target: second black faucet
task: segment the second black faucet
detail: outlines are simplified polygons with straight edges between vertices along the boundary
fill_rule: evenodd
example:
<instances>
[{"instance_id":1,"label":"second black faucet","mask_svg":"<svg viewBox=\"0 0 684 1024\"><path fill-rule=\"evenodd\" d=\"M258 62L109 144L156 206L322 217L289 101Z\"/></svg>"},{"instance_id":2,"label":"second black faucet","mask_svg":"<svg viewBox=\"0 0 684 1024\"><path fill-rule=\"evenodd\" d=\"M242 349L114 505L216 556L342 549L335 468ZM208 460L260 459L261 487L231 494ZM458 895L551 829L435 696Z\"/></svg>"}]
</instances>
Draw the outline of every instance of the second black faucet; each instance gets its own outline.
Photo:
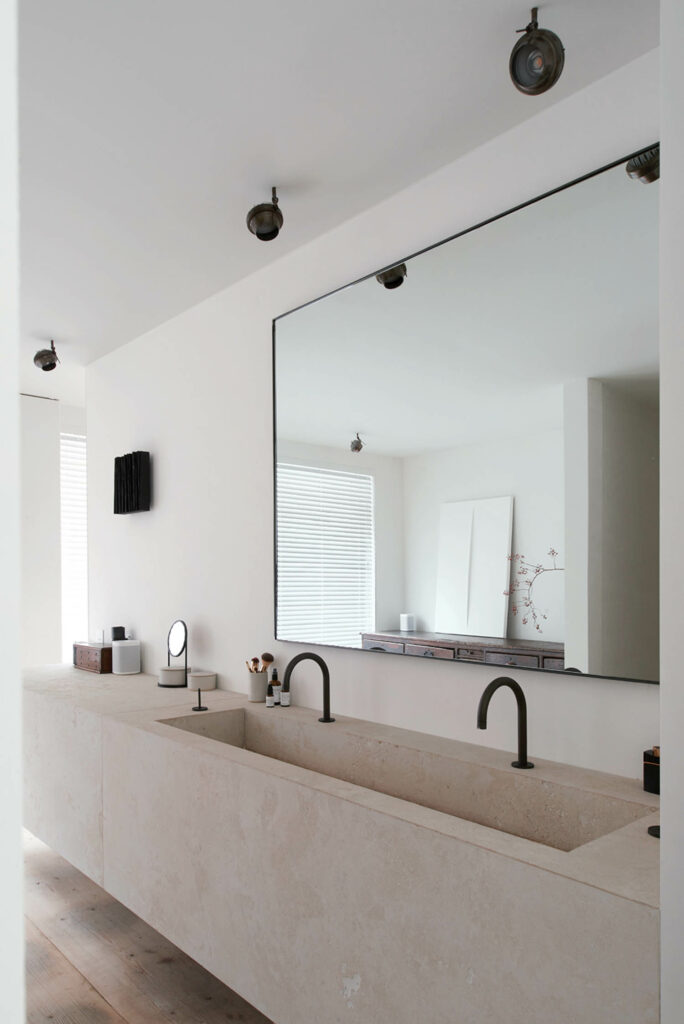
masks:
<instances>
[{"instance_id":1,"label":"second black faucet","mask_svg":"<svg viewBox=\"0 0 684 1024\"><path fill-rule=\"evenodd\" d=\"M328 668L324 660L317 654L310 652L304 652L294 657L288 664L285 671L283 682L283 687L287 686L289 688L291 672L297 664L304 660L311 660L317 663L321 667L323 678L323 715L318 722L329 723L336 721L330 714L330 677Z\"/></svg>"},{"instance_id":2,"label":"second black faucet","mask_svg":"<svg viewBox=\"0 0 684 1024\"><path fill-rule=\"evenodd\" d=\"M494 693L502 686L506 686L512 689L517 701L518 719L518 759L511 763L513 767L521 769L530 769L534 767L534 763L527 761L527 714L525 697L521 687L517 682L508 677L498 677L488 684L480 698L477 715L477 729L487 729L487 713L489 704Z\"/></svg>"}]
</instances>

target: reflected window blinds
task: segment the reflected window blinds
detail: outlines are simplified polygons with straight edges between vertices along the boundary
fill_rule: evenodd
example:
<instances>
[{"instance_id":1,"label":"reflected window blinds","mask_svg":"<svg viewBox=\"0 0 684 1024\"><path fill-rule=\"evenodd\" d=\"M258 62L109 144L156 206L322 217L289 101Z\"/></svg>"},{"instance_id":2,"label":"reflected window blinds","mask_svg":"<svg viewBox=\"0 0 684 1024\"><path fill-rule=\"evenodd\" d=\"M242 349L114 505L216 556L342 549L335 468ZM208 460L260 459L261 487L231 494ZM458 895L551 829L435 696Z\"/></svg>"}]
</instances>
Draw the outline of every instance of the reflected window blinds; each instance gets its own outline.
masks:
<instances>
[{"instance_id":1,"label":"reflected window blinds","mask_svg":"<svg viewBox=\"0 0 684 1024\"><path fill-rule=\"evenodd\" d=\"M60 437L60 494L61 516L61 585L62 607L62 657L65 662L71 662L73 655L72 645L75 641L88 639L88 567L87 544L87 475L86 436L62 433Z\"/></svg>"},{"instance_id":2,"label":"reflected window blinds","mask_svg":"<svg viewBox=\"0 0 684 1024\"><path fill-rule=\"evenodd\" d=\"M375 630L374 480L370 475L292 464L277 464L277 492L278 639L361 647L361 633Z\"/></svg>"}]
</instances>

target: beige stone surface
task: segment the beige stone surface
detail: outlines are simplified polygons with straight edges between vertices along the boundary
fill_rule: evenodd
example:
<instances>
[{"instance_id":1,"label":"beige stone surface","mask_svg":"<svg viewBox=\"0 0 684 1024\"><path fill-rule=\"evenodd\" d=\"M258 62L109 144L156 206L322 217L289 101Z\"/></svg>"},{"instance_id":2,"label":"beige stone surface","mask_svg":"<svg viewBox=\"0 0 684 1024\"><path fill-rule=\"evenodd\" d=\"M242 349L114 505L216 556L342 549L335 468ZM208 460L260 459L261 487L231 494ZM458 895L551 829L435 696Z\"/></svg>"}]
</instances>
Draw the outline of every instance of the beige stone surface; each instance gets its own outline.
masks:
<instances>
[{"instance_id":1,"label":"beige stone surface","mask_svg":"<svg viewBox=\"0 0 684 1024\"><path fill-rule=\"evenodd\" d=\"M168 724L346 781L566 851L571 850L651 813L659 803L640 789L626 787L612 777L595 780L593 789L580 786L571 778L559 779L540 761L531 772L511 768L510 759L499 765L476 763L471 745L443 742L438 751L419 734L401 730L400 735L388 735L367 723L338 718L335 729L323 730L309 712L289 708L284 713L258 706L217 712L198 721L195 715L171 720Z\"/></svg>"},{"instance_id":2,"label":"beige stone surface","mask_svg":"<svg viewBox=\"0 0 684 1024\"><path fill-rule=\"evenodd\" d=\"M157 686L157 676L142 673L133 675L96 674L77 669L70 665L63 664L26 669L24 673L24 690L41 694L55 700L63 700L84 709L106 714L152 708L158 708L163 711L170 708L191 708L194 702L193 694L185 688L164 688ZM208 707L224 707L224 691L216 691L208 695Z\"/></svg>"},{"instance_id":3,"label":"beige stone surface","mask_svg":"<svg viewBox=\"0 0 684 1024\"><path fill-rule=\"evenodd\" d=\"M509 767L510 754L344 719L321 726L314 710L245 708L245 696L222 692L211 712L192 717L168 690L161 704L145 689L96 696L63 679L57 683L58 701L81 710L99 702L103 773L102 780L104 887L278 1024L326 1024L346 1020L375 1024L427 1021L432 1024L655 1024L658 1018L658 843L646 835L646 825L658 819L655 800L643 794L637 782L547 763L522 774ZM526 789L555 786L592 794L587 805L595 813L594 796L640 806L648 815L567 852L232 744L248 740L251 726L271 737L258 743L295 742L299 733L317 732L313 747L344 767L344 743L356 744L362 761L371 746L395 745L419 768L439 756L467 766L467 778L496 777L485 789L510 786L503 776L519 777L512 800L524 802ZM36 699L50 706L50 684L43 678ZM195 731L168 725L183 718ZM82 726L93 730L94 713Z\"/></svg>"},{"instance_id":4,"label":"beige stone surface","mask_svg":"<svg viewBox=\"0 0 684 1024\"><path fill-rule=\"evenodd\" d=\"M65 665L35 667L24 672L23 717L24 773L23 783L25 826L101 886L103 879L102 812L102 715L135 709L158 709L160 713L171 708L190 708L195 701L188 690L167 690L159 688L155 677L141 674L133 676L97 675ZM235 696L211 693L208 707L234 706Z\"/></svg>"},{"instance_id":5,"label":"beige stone surface","mask_svg":"<svg viewBox=\"0 0 684 1024\"><path fill-rule=\"evenodd\" d=\"M23 701L23 772L24 824L98 884L103 884L102 814L102 754L101 717L70 702L57 700L25 690Z\"/></svg>"}]
</instances>

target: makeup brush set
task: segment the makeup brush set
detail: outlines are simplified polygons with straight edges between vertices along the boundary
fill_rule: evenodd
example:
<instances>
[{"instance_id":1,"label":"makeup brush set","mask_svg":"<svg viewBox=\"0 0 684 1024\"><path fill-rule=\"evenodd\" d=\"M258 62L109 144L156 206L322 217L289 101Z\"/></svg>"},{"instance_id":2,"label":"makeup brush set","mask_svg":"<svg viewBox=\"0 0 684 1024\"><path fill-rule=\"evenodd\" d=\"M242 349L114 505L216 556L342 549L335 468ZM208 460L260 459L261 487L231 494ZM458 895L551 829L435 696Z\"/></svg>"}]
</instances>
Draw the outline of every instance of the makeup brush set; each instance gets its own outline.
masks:
<instances>
[{"instance_id":1,"label":"makeup brush set","mask_svg":"<svg viewBox=\"0 0 684 1024\"><path fill-rule=\"evenodd\" d=\"M274 661L273 655L269 653L263 653L261 656L261 661L258 657L254 657L249 661L245 662L249 672L252 673L268 672Z\"/></svg>"}]
</instances>

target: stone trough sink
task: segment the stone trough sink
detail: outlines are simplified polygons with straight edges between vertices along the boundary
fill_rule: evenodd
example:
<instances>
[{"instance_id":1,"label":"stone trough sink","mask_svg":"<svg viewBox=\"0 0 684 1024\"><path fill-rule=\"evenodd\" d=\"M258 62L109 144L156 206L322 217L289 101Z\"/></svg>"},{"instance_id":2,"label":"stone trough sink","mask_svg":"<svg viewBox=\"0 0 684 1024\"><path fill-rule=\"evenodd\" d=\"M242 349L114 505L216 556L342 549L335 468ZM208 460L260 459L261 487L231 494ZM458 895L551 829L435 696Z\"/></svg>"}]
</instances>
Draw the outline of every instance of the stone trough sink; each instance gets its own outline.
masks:
<instances>
[{"instance_id":1,"label":"stone trough sink","mask_svg":"<svg viewBox=\"0 0 684 1024\"><path fill-rule=\"evenodd\" d=\"M407 1024L425 1018L432 1024L656 1024L658 1017L658 842L646 833L658 819L658 798L644 793L638 781L540 760L531 747L534 770L514 770L507 752L338 716L333 724L318 723L319 711L302 707L278 708L217 696L235 703L199 713L173 711L113 723L105 783L105 859L113 892L278 1024Z\"/></svg>"},{"instance_id":2,"label":"stone trough sink","mask_svg":"<svg viewBox=\"0 0 684 1024\"><path fill-rule=\"evenodd\" d=\"M338 719L334 724L322 725L309 713L293 708L245 707L164 720L167 725L305 769L560 850L568 852L653 813L658 801L616 777L545 762L529 772L516 770L487 748L350 719Z\"/></svg>"},{"instance_id":3,"label":"stone trough sink","mask_svg":"<svg viewBox=\"0 0 684 1024\"><path fill-rule=\"evenodd\" d=\"M32 671L25 688L25 822L31 830L277 1024L541 1024L657 1024L659 1009L659 842L646 829L659 821L658 798L644 793L639 781L541 760L530 744L533 771L512 769L513 753L342 717L331 725L317 722L321 711L302 707L268 709L231 690L212 692L209 712L192 713L188 691L158 690L156 676L86 678L70 665Z\"/></svg>"}]
</instances>

